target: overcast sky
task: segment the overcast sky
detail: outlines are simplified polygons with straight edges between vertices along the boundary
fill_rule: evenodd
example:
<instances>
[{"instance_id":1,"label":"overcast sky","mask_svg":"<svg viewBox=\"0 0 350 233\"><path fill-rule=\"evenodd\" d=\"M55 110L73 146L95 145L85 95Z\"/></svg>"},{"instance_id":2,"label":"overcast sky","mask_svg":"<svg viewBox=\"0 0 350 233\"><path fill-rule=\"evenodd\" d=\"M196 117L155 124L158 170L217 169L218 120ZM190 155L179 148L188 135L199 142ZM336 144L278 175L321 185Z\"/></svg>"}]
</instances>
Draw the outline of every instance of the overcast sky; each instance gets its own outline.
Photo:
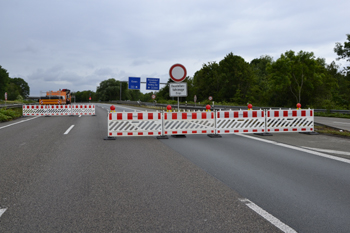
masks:
<instances>
[{"instance_id":1,"label":"overcast sky","mask_svg":"<svg viewBox=\"0 0 350 233\"><path fill-rule=\"evenodd\" d=\"M162 83L168 81L170 67L177 62L186 66L188 76L192 77L205 63L222 60L229 52L242 57L248 62L263 55L272 56L275 60L288 50L314 52L316 57L325 58L328 64L337 58L333 50L336 42L344 43L350 31L350 0L264 0L142 0L0 0L0 65L9 72L10 77L21 77L30 85L30 96L39 96L41 91L55 90L66 88L76 91L95 90L101 81L111 78L127 81L129 77L141 77L141 81L145 82L147 78L160 78ZM145 90L144 83L141 90ZM335 61L339 64L343 61Z\"/></svg>"}]
</instances>

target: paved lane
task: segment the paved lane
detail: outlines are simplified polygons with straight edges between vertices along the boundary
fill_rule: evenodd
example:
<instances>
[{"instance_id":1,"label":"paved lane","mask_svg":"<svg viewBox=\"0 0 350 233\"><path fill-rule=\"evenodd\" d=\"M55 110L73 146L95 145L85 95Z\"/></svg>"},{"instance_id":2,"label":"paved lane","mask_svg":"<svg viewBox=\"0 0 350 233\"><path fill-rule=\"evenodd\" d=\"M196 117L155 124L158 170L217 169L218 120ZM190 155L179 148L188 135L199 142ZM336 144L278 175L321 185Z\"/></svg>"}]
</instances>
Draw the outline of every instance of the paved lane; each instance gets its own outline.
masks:
<instances>
[{"instance_id":1,"label":"paved lane","mask_svg":"<svg viewBox=\"0 0 350 233\"><path fill-rule=\"evenodd\" d=\"M204 136L189 135L185 138L171 138L161 141L168 146L192 161L197 165L235 190L241 195L249 199L294 229L301 232L348 232L350 228L350 223L348 219L350 215L350 165L345 163L282 147L234 135L225 135L221 138L211 138Z\"/></svg>"},{"instance_id":2,"label":"paved lane","mask_svg":"<svg viewBox=\"0 0 350 233\"><path fill-rule=\"evenodd\" d=\"M107 111L97 107L97 116L69 117L42 117L11 127L1 129L0 140L1 155L0 174L0 209L7 209L0 218L0 232L279 232L278 229L251 210L239 200L240 196L236 192L201 169L154 137L119 138L113 141L103 140L107 133ZM68 134L64 134L73 124L74 126Z\"/></svg>"}]
</instances>

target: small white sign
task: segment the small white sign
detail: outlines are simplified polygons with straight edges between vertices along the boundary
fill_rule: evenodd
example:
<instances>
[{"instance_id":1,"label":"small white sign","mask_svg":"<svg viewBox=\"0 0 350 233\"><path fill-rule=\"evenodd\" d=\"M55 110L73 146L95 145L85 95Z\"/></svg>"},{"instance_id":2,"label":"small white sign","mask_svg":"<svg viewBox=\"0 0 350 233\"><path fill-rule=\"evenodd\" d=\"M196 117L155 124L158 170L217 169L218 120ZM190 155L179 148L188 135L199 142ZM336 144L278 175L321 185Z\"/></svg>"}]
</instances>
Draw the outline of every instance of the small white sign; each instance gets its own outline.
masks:
<instances>
[{"instance_id":1,"label":"small white sign","mask_svg":"<svg viewBox=\"0 0 350 233\"><path fill-rule=\"evenodd\" d=\"M170 83L169 86L169 96L172 97L187 97L187 83Z\"/></svg>"}]
</instances>

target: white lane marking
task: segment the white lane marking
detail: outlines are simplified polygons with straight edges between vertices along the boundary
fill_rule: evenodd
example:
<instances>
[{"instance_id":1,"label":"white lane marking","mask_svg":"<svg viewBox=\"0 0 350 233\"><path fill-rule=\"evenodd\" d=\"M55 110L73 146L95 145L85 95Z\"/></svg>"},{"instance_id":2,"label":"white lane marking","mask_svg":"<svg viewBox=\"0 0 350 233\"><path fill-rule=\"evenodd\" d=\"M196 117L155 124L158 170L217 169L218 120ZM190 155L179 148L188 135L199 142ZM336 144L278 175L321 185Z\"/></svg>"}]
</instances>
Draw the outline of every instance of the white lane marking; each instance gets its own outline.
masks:
<instances>
[{"instance_id":1,"label":"white lane marking","mask_svg":"<svg viewBox=\"0 0 350 233\"><path fill-rule=\"evenodd\" d=\"M350 124L350 123L340 122L334 122L332 123L345 124Z\"/></svg>"},{"instance_id":2,"label":"white lane marking","mask_svg":"<svg viewBox=\"0 0 350 233\"><path fill-rule=\"evenodd\" d=\"M74 126L75 125L71 125L66 131L64 134L68 134L70 131Z\"/></svg>"},{"instance_id":3,"label":"white lane marking","mask_svg":"<svg viewBox=\"0 0 350 233\"><path fill-rule=\"evenodd\" d=\"M275 217L267 212L263 209L252 202L248 199L244 198L245 199L239 199L241 202L245 204L251 209L264 218L272 224L278 228L282 231L288 233L295 233L296 231L287 225L285 224Z\"/></svg>"},{"instance_id":4,"label":"white lane marking","mask_svg":"<svg viewBox=\"0 0 350 233\"><path fill-rule=\"evenodd\" d=\"M31 120L35 119L41 116L37 116L29 119L24 120L14 123L1 127L0 128L1 129L11 126L21 123Z\"/></svg>"},{"instance_id":5,"label":"white lane marking","mask_svg":"<svg viewBox=\"0 0 350 233\"><path fill-rule=\"evenodd\" d=\"M3 213L8 209L6 208L4 209L0 209L0 217L1 217Z\"/></svg>"},{"instance_id":6,"label":"white lane marking","mask_svg":"<svg viewBox=\"0 0 350 233\"><path fill-rule=\"evenodd\" d=\"M271 141L264 139L258 138L251 136L240 134L236 134L239 136L245 137L256 140L261 141L267 143L273 144L279 146L288 148L301 151L304 152L326 158L342 162L350 164L350 160L348 159L338 157L326 154L319 152L306 149L298 147L285 144L276 142L275 141Z\"/></svg>"},{"instance_id":7,"label":"white lane marking","mask_svg":"<svg viewBox=\"0 0 350 233\"><path fill-rule=\"evenodd\" d=\"M82 115L79 115L80 118Z\"/></svg>"},{"instance_id":8,"label":"white lane marking","mask_svg":"<svg viewBox=\"0 0 350 233\"><path fill-rule=\"evenodd\" d=\"M316 148L306 147L302 146L303 148L317 151L328 153L330 153L342 155L346 155L350 156L350 152L340 151L335 150L323 149Z\"/></svg>"}]
</instances>

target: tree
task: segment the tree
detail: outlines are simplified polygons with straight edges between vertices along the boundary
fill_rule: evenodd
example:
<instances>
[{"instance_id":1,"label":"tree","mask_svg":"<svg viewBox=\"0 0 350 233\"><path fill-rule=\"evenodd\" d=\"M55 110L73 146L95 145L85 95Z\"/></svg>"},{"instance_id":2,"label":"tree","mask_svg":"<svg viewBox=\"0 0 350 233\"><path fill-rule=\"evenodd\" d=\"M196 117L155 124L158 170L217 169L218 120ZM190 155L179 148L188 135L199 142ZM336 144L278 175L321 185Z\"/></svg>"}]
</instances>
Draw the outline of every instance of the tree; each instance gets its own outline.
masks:
<instances>
[{"instance_id":1,"label":"tree","mask_svg":"<svg viewBox=\"0 0 350 233\"><path fill-rule=\"evenodd\" d=\"M3 69L1 65L0 66L0 99L4 98L5 91L6 92L8 92L7 88L9 81L9 75L6 69Z\"/></svg>"},{"instance_id":2,"label":"tree","mask_svg":"<svg viewBox=\"0 0 350 233\"><path fill-rule=\"evenodd\" d=\"M120 98L120 82L112 78L112 79L105 80L101 82L97 89L96 93L99 99L100 100L104 101L117 100Z\"/></svg>"},{"instance_id":3,"label":"tree","mask_svg":"<svg viewBox=\"0 0 350 233\"><path fill-rule=\"evenodd\" d=\"M255 84L252 88L252 91L255 101L259 101L254 104L264 105L268 104L268 102L271 97L272 92L270 90L271 87L269 81L267 69L267 66L272 64L273 62L273 58L267 55L263 56L260 56L262 57L254 59L250 62L250 67L251 67L255 75Z\"/></svg>"},{"instance_id":4,"label":"tree","mask_svg":"<svg viewBox=\"0 0 350 233\"><path fill-rule=\"evenodd\" d=\"M219 95L221 88L219 77L219 66L220 65L215 62L210 62L207 64L203 64L202 68L198 71L195 74L193 78L193 90L194 92L192 98L193 100L194 95L196 95L199 101L207 100L209 96L213 96L214 100L220 98Z\"/></svg>"},{"instance_id":5,"label":"tree","mask_svg":"<svg viewBox=\"0 0 350 233\"><path fill-rule=\"evenodd\" d=\"M21 78L17 77L18 78L9 78L9 82L15 84L19 89L19 93L23 98L27 98L28 97L30 93L30 89L27 82L25 81Z\"/></svg>"},{"instance_id":6,"label":"tree","mask_svg":"<svg viewBox=\"0 0 350 233\"><path fill-rule=\"evenodd\" d=\"M229 53L224 59L219 62L219 71L220 75L219 78L219 82L222 87L220 91L219 96L223 101L227 101L234 102L238 104L244 104L254 101L251 91L251 88L254 84L254 74L249 64L242 57Z\"/></svg>"},{"instance_id":7,"label":"tree","mask_svg":"<svg viewBox=\"0 0 350 233\"><path fill-rule=\"evenodd\" d=\"M325 67L325 63L324 59L316 58L312 52L307 52L301 51L297 54L293 51L289 50L284 54L267 68L269 73L269 77L272 87L272 91L282 97L275 96L274 98L280 98L284 101L274 102L286 106L295 106L296 103L300 103L303 101L304 106L314 103L317 88L315 87L322 85L326 75L327 75L327 71ZM288 96L286 99L283 95ZM291 96L287 94L291 92Z\"/></svg>"},{"instance_id":8,"label":"tree","mask_svg":"<svg viewBox=\"0 0 350 233\"><path fill-rule=\"evenodd\" d=\"M334 51L338 56L337 60L344 59L346 59L347 62L350 62L350 34L347 34L347 42L344 42L344 45L340 44L342 43L337 42L335 47L334 50ZM344 72L349 76L350 76L350 65L348 65L348 66L344 68Z\"/></svg>"}]
</instances>

